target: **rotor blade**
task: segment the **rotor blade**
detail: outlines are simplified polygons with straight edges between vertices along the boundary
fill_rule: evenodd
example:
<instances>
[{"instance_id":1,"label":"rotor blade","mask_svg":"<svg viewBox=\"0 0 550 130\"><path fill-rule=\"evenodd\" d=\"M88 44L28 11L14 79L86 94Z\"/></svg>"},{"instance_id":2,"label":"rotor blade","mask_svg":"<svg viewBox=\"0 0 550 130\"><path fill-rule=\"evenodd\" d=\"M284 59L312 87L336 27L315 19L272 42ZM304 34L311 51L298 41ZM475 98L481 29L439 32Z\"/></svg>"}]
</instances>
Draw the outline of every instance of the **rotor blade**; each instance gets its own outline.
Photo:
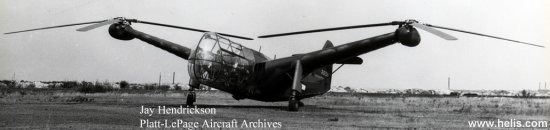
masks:
<instances>
[{"instance_id":1,"label":"rotor blade","mask_svg":"<svg viewBox=\"0 0 550 130\"><path fill-rule=\"evenodd\" d=\"M467 31L461 30L450 28L439 26L428 24L424 24L427 26L436 28L443 29L447 30L460 32L470 34L481 36L493 38L498 39L509 41L513 42L520 43L533 46L540 47L544 48L544 46L530 43L524 42L519 41L515 40L508 39L494 36L483 34Z\"/></svg>"},{"instance_id":2,"label":"rotor blade","mask_svg":"<svg viewBox=\"0 0 550 130\"><path fill-rule=\"evenodd\" d=\"M440 31L430 27L426 26L422 24L414 23L412 23L413 26L421 29L428 32L440 37L446 40L457 40L457 38L455 37Z\"/></svg>"},{"instance_id":3,"label":"rotor blade","mask_svg":"<svg viewBox=\"0 0 550 130\"><path fill-rule=\"evenodd\" d=\"M120 19L109 19L111 20L106 20L102 22L95 24L94 24L87 26L77 29L77 31L83 32L91 30L102 26L116 23L120 22Z\"/></svg>"},{"instance_id":4,"label":"rotor blade","mask_svg":"<svg viewBox=\"0 0 550 130\"><path fill-rule=\"evenodd\" d=\"M100 21L96 21L88 22L79 23L71 24L62 25L47 27L32 29L25 30L19 31L17 31L5 33L3 34L11 34L23 32L33 31L40 30L48 29L57 28L63 27L74 26L79 25L90 24L103 22L104 20Z\"/></svg>"},{"instance_id":5,"label":"rotor blade","mask_svg":"<svg viewBox=\"0 0 550 130\"><path fill-rule=\"evenodd\" d=\"M402 23L400 22L393 21L395 22L384 23L370 24L362 25L348 26L342 27L338 27L322 29L311 30L303 31L291 32L287 33L275 34L260 36L257 38L264 38L277 37L291 35L303 34L310 33L322 32L329 31L342 30L359 28L374 27L383 26L394 25L398 25Z\"/></svg>"},{"instance_id":6,"label":"rotor blade","mask_svg":"<svg viewBox=\"0 0 550 130\"><path fill-rule=\"evenodd\" d=\"M134 22L146 24L161 26L167 27L180 29L192 31L201 32L209 32L209 31L197 29L185 27L178 26L172 25L163 24L159 23L149 22L145 21L141 21L135 20ZM238 36L229 34L221 33L217 33L224 36L226 36L236 38L248 40L252 40L254 39L246 37Z\"/></svg>"}]
</instances>

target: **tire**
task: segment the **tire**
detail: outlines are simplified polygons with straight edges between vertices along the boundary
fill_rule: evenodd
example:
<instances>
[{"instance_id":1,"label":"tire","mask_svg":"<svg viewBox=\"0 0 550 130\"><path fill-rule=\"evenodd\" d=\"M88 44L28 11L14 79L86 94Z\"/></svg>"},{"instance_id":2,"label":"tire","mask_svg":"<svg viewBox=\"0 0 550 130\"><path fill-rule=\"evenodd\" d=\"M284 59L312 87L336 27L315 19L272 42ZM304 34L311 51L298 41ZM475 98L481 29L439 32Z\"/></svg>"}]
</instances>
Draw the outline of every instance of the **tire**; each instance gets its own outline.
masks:
<instances>
[{"instance_id":1,"label":"tire","mask_svg":"<svg viewBox=\"0 0 550 130\"><path fill-rule=\"evenodd\" d=\"M290 99L289 102L288 110L291 111L298 111L299 107L299 102L298 104L299 101L292 99Z\"/></svg>"},{"instance_id":2,"label":"tire","mask_svg":"<svg viewBox=\"0 0 550 130\"><path fill-rule=\"evenodd\" d=\"M296 101L298 102L298 106L300 107L304 107L306 105L302 102L300 101Z\"/></svg>"},{"instance_id":3,"label":"tire","mask_svg":"<svg viewBox=\"0 0 550 130\"><path fill-rule=\"evenodd\" d=\"M195 103L195 98L196 98L194 93L190 93L187 95L186 104L189 106L193 106L194 101Z\"/></svg>"}]
</instances>

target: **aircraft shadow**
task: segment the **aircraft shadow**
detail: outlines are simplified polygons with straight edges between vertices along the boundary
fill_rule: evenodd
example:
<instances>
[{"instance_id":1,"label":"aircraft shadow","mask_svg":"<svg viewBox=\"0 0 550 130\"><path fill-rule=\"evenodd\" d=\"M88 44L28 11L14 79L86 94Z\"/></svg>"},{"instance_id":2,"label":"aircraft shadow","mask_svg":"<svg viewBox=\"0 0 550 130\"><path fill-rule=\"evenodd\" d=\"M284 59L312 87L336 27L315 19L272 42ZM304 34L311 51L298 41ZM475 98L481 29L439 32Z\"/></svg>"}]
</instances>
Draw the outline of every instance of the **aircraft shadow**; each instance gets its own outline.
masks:
<instances>
[{"instance_id":1,"label":"aircraft shadow","mask_svg":"<svg viewBox=\"0 0 550 130\"><path fill-rule=\"evenodd\" d=\"M284 106L263 106L247 105L214 105L200 104L195 105L198 107L207 108L256 108L273 109L286 109L286 107Z\"/></svg>"},{"instance_id":2,"label":"aircraft shadow","mask_svg":"<svg viewBox=\"0 0 550 130\"><path fill-rule=\"evenodd\" d=\"M189 107L193 107L195 106L199 108L254 108L269 109L286 110L287 107L285 106L270 106L252 105L217 105L201 104L197 104ZM179 108L180 106L187 107L187 105L183 104L148 104L143 106L148 107L156 107L161 106L172 107L176 108L177 107Z\"/></svg>"}]
</instances>

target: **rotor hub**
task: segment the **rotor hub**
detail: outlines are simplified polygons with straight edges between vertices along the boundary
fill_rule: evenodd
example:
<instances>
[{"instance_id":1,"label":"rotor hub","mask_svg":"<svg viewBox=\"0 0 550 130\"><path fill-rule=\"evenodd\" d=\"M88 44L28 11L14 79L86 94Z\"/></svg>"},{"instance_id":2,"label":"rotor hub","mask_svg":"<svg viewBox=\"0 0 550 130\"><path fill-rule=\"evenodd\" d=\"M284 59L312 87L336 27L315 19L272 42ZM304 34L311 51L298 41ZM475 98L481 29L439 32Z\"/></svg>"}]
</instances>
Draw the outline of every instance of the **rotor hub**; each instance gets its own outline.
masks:
<instances>
[{"instance_id":1,"label":"rotor hub","mask_svg":"<svg viewBox=\"0 0 550 130\"><path fill-rule=\"evenodd\" d=\"M409 47L413 47L417 46L420 42L421 40L420 36L418 32L413 26L406 24L396 30L396 36L399 42L404 45Z\"/></svg>"},{"instance_id":2,"label":"rotor hub","mask_svg":"<svg viewBox=\"0 0 550 130\"><path fill-rule=\"evenodd\" d=\"M109 33L113 38L121 40L131 40L135 38L133 35L123 29L130 26L124 23L115 23L111 25L110 26L108 30ZM129 22L128 23L129 25Z\"/></svg>"}]
</instances>

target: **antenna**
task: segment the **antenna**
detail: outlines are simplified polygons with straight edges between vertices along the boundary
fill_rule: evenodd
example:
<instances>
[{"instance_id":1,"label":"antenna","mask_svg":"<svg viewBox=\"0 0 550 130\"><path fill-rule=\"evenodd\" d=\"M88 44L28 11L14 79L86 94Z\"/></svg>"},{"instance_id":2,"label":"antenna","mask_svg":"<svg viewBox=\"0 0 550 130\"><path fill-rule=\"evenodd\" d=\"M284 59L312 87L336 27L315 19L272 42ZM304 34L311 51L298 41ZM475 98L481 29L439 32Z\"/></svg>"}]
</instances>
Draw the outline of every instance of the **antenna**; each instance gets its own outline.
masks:
<instances>
[{"instance_id":1,"label":"antenna","mask_svg":"<svg viewBox=\"0 0 550 130\"><path fill-rule=\"evenodd\" d=\"M451 90L450 85L450 77L448 77L448 90Z\"/></svg>"},{"instance_id":2,"label":"antenna","mask_svg":"<svg viewBox=\"0 0 550 130\"><path fill-rule=\"evenodd\" d=\"M161 84L161 76L162 78L161 73L159 73L159 79L158 86L162 85Z\"/></svg>"},{"instance_id":3,"label":"antenna","mask_svg":"<svg viewBox=\"0 0 550 130\"><path fill-rule=\"evenodd\" d=\"M172 84L175 84L175 72L173 72L173 80Z\"/></svg>"}]
</instances>

